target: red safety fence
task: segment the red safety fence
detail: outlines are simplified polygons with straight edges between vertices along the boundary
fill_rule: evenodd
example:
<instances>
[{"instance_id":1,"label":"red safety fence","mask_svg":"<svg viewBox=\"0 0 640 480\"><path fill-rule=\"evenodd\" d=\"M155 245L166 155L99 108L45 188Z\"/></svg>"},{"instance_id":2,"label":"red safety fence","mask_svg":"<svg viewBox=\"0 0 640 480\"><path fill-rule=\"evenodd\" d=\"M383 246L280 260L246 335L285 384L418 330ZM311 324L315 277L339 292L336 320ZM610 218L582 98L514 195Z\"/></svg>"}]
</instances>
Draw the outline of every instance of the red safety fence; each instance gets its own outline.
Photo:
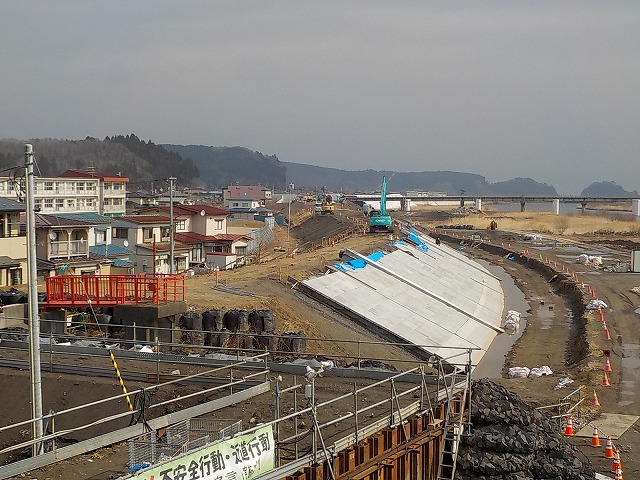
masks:
<instances>
[{"instance_id":1,"label":"red safety fence","mask_svg":"<svg viewBox=\"0 0 640 480\"><path fill-rule=\"evenodd\" d=\"M96 306L111 306L119 304L166 304L179 302L185 300L185 286L184 275L139 274L137 275L59 275L46 278L47 306L74 306L78 307L91 305Z\"/></svg>"}]
</instances>

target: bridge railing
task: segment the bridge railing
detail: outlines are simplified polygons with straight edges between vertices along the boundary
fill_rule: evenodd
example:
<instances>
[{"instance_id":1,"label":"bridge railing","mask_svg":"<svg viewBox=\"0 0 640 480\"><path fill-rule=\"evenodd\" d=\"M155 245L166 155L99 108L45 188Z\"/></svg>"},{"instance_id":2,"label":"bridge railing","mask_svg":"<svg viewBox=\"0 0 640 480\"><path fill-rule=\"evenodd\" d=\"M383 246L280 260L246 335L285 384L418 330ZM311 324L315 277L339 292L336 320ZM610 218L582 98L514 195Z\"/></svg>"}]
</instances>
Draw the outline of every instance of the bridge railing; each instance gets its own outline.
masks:
<instances>
[{"instance_id":1,"label":"bridge railing","mask_svg":"<svg viewBox=\"0 0 640 480\"><path fill-rule=\"evenodd\" d=\"M160 304L176 303L185 299L185 290L184 275L180 274L169 275L161 274L139 274L135 275L59 275L45 278L48 305L86 305L90 303L95 306L107 305L147 303Z\"/></svg>"}]
</instances>

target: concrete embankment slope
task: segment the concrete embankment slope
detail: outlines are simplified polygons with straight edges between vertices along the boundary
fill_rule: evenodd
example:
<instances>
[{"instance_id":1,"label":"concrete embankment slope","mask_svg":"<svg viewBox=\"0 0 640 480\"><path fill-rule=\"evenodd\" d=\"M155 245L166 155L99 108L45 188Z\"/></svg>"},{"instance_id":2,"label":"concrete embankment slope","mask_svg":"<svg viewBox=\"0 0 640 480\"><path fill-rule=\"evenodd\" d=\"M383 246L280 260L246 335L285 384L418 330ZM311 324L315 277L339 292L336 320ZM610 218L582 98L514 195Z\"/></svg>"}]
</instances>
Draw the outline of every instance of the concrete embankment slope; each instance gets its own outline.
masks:
<instances>
[{"instance_id":1,"label":"concrete embankment slope","mask_svg":"<svg viewBox=\"0 0 640 480\"><path fill-rule=\"evenodd\" d=\"M379 252L367 258L349 250L345 254L353 259L339 264L331 274L305 280L303 284L316 298L349 314L355 320L379 332L383 332L397 341L414 344L427 358L432 355L448 360L450 364L463 365L467 362L467 352L471 349L474 366L480 360L496 335L501 332L500 324L504 302L504 296L499 280L480 265L446 245L437 245L428 237L416 237L412 239L423 243L416 246L411 243L395 242L389 254Z\"/></svg>"}]
</instances>

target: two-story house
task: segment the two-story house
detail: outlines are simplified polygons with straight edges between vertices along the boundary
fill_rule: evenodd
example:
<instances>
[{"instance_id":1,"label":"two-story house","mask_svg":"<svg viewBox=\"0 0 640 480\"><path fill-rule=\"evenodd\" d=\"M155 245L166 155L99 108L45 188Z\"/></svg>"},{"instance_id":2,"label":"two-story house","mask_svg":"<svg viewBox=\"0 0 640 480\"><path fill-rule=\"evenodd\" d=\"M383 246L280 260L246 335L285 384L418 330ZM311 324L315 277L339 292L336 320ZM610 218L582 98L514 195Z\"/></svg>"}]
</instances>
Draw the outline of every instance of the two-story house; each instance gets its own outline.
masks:
<instances>
[{"instance_id":1,"label":"two-story house","mask_svg":"<svg viewBox=\"0 0 640 480\"><path fill-rule=\"evenodd\" d=\"M20 224L20 215L25 212L25 204L6 198L0 198L0 287L19 285L26 282L26 276L28 267L27 262L27 254L26 235Z\"/></svg>"},{"instance_id":2,"label":"two-story house","mask_svg":"<svg viewBox=\"0 0 640 480\"><path fill-rule=\"evenodd\" d=\"M160 215L128 215L113 220L112 243L133 251L132 259L135 273L157 273L166 274L170 273L170 220L168 216ZM190 247L174 240L174 273L185 271L188 267L190 255Z\"/></svg>"},{"instance_id":3,"label":"two-story house","mask_svg":"<svg viewBox=\"0 0 640 480\"><path fill-rule=\"evenodd\" d=\"M213 206L200 204L198 205L174 205L173 209L175 229L174 240L178 242L191 246L190 262L207 262L216 264L221 268L231 268L244 264L244 259L246 255L250 237L240 234L228 234L227 223L230 212ZM143 209L138 212L141 214L157 214L170 216L170 207L162 206L160 207ZM225 255L226 258L217 258ZM213 254L216 258L210 258Z\"/></svg>"}]
</instances>

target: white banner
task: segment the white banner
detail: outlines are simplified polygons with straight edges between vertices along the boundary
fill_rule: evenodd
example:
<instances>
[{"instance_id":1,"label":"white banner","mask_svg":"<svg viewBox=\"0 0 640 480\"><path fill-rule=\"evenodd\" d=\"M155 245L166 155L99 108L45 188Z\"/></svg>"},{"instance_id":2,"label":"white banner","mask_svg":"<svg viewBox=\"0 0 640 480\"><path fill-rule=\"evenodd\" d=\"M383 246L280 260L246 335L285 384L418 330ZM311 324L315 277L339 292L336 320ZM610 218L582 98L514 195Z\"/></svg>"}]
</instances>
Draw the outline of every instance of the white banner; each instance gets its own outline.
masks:
<instances>
[{"instance_id":1,"label":"white banner","mask_svg":"<svg viewBox=\"0 0 640 480\"><path fill-rule=\"evenodd\" d=\"M275 451L272 428L267 425L250 434L237 436L231 439L219 442L189 453L179 458L155 467L149 468L127 478L143 480L249 480L274 468L275 462Z\"/></svg>"}]
</instances>

